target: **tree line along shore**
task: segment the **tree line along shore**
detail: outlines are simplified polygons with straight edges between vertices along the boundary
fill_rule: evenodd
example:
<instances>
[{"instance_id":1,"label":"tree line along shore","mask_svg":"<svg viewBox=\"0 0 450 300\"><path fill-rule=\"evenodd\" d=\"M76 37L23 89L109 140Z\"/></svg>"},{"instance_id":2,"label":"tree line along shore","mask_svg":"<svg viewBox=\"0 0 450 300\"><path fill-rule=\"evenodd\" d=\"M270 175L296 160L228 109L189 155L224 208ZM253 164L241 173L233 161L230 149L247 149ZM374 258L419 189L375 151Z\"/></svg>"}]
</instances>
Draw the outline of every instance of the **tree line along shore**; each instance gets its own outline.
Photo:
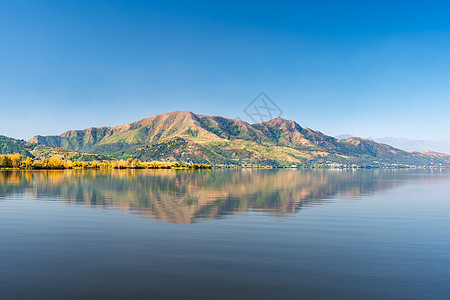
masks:
<instances>
[{"instance_id":1,"label":"tree line along shore","mask_svg":"<svg viewBox=\"0 0 450 300\"><path fill-rule=\"evenodd\" d=\"M22 155L18 153L14 154L0 155L0 169L211 169L213 165L201 164L184 164L173 162L142 162L137 159L129 158L125 160L98 161L89 161L89 162L65 160L58 156L53 156L49 158L43 158L36 160L30 157L24 159Z\"/></svg>"}]
</instances>

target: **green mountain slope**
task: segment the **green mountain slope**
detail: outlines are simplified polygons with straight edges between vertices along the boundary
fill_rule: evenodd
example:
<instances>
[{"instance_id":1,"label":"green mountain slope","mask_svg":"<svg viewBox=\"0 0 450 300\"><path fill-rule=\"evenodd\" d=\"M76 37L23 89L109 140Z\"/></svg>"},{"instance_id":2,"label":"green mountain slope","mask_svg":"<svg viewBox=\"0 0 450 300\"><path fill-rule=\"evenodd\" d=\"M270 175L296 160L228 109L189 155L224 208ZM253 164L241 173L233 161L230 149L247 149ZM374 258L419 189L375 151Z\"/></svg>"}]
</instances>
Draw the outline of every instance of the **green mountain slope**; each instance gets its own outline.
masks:
<instances>
[{"instance_id":1,"label":"green mountain slope","mask_svg":"<svg viewBox=\"0 0 450 300\"><path fill-rule=\"evenodd\" d=\"M52 156L59 156L63 158L63 159L81 161L106 160L110 160L114 158L104 155L85 153L67 149L54 147L49 146L32 142L27 142L23 140L16 139L4 136L0 136L0 155L7 154L12 154L19 153L24 157L22 158L30 157L35 159L48 158Z\"/></svg>"},{"instance_id":2,"label":"green mountain slope","mask_svg":"<svg viewBox=\"0 0 450 300\"><path fill-rule=\"evenodd\" d=\"M243 121L214 116L197 115L190 112L180 111L155 116L132 123L113 127L90 128L83 130L68 131L58 136L37 136L28 141L49 146L102 155L112 155L120 158L130 157L145 160L160 160L167 159L185 162L224 164L252 164L285 166L292 164L306 165L317 164L351 164L366 165L389 164L425 165L440 164L450 164L450 156L434 153L407 152L382 144L359 138L340 140L317 131L302 127L296 122L279 118L255 124L249 124Z\"/></svg>"},{"instance_id":3,"label":"green mountain slope","mask_svg":"<svg viewBox=\"0 0 450 300\"><path fill-rule=\"evenodd\" d=\"M0 154L12 154L19 153L24 157L35 157L29 152L33 149L35 145L31 143L27 143L26 141L12 138L0 135Z\"/></svg>"}]
</instances>

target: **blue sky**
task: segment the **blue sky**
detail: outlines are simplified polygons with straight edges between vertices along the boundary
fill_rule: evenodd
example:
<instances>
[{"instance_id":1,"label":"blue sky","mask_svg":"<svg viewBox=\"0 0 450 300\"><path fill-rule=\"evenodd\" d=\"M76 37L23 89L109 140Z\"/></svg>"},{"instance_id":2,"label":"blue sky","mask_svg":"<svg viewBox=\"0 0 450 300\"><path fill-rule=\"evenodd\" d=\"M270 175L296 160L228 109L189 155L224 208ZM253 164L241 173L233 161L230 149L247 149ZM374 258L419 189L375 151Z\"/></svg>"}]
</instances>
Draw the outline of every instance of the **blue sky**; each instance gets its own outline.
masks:
<instances>
[{"instance_id":1,"label":"blue sky","mask_svg":"<svg viewBox=\"0 0 450 300\"><path fill-rule=\"evenodd\" d=\"M56 1L0 1L0 134L27 139L37 134L59 134L67 130L107 125L112 126L127 123L157 114L176 110L246 119L243 109L263 90L283 111L283 117L331 135L350 133L365 137L389 136L437 140L450 138L450 3L428 1L375 1L371 5L365 1Z\"/></svg>"}]
</instances>

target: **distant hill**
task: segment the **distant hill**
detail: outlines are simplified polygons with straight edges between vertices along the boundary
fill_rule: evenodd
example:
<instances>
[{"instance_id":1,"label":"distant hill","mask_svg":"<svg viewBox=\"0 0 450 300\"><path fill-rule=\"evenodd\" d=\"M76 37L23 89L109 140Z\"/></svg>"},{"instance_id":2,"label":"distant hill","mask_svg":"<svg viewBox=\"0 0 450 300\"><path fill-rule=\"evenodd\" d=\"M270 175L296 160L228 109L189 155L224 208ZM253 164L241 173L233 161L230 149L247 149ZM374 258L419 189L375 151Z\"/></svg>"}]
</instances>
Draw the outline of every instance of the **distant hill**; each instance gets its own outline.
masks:
<instances>
[{"instance_id":1,"label":"distant hill","mask_svg":"<svg viewBox=\"0 0 450 300\"><path fill-rule=\"evenodd\" d=\"M450 154L450 141L438 141L420 140L408 139L389 137L385 137L383 138L378 138L372 139L377 142L388 144L394 147L412 151L434 151L443 153Z\"/></svg>"},{"instance_id":2,"label":"distant hill","mask_svg":"<svg viewBox=\"0 0 450 300\"><path fill-rule=\"evenodd\" d=\"M381 143L387 144L393 147L409 151L433 151L448 154L450 154L450 141L446 140L440 141L418 140L401 138L389 137L385 137L381 138L367 138L368 140L372 140L376 142ZM336 136L337 139L344 139L354 137L354 135L348 134L345 134Z\"/></svg>"},{"instance_id":3,"label":"distant hill","mask_svg":"<svg viewBox=\"0 0 450 300\"><path fill-rule=\"evenodd\" d=\"M176 160L182 162L225 164L253 164L278 166L323 164L351 164L366 165L389 164L428 165L435 164L450 164L450 156L426 152L422 153L405 151L369 140L351 137L340 140L311 129L302 127L294 121L278 118L255 124L250 124L240 120L229 119L218 116L197 115L185 110L158 115L128 124L112 127L102 127L68 131L58 136L35 136L28 142L88 153L113 156L120 158L137 158L143 160Z\"/></svg>"}]
</instances>

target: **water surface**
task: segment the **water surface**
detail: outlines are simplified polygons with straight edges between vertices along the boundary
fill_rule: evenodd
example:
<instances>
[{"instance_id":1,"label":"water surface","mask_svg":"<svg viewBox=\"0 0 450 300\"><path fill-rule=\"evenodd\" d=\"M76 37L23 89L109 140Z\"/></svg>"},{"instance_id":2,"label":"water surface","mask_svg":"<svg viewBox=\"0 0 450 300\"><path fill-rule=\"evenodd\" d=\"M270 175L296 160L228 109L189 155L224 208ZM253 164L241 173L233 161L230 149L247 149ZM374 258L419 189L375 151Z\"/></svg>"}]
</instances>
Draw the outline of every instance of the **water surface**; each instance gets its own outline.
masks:
<instances>
[{"instance_id":1,"label":"water surface","mask_svg":"<svg viewBox=\"0 0 450 300\"><path fill-rule=\"evenodd\" d=\"M0 171L0 299L311 299L449 299L450 291L447 282L450 275L450 176L448 172L432 170L214 170L193 171L149 170L67 171Z\"/></svg>"}]
</instances>

